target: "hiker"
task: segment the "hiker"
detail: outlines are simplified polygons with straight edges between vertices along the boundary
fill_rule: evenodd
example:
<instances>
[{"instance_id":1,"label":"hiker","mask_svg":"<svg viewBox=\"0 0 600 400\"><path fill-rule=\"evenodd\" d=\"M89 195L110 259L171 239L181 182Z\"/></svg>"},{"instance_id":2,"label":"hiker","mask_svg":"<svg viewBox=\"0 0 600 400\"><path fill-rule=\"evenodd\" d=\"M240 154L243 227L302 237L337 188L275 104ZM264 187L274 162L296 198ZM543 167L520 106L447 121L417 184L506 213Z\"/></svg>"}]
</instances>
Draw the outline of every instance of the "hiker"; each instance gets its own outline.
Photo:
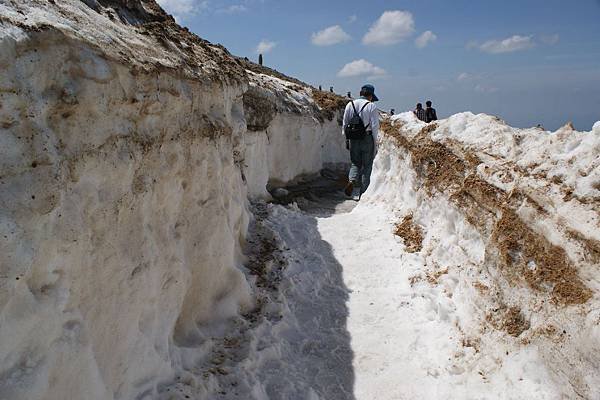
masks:
<instances>
[{"instance_id":1,"label":"hiker","mask_svg":"<svg viewBox=\"0 0 600 400\"><path fill-rule=\"evenodd\" d=\"M390 115L392 116L395 115L395 109L392 108L390 111Z\"/></svg>"},{"instance_id":2,"label":"hiker","mask_svg":"<svg viewBox=\"0 0 600 400\"><path fill-rule=\"evenodd\" d=\"M346 137L347 147L350 151L351 167L349 173L349 182L344 191L347 196L351 196L356 201L360 200L361 195L366 191L369 185L373 161L375 157L379 124L379 114L377 108L374 103L379 100L375 93L375 89L373 85L367 84L361 88L360 94L360 98L348 103L345 109L343 120L343 133Z\"/></svg>"},{"instance_id":3,"label":"hiker","mask_svg":"<svg viewBox=\"0 0 600 400\"><path fill-rule=\"evenodd\" d=\"M416 104L416 108L413 112L416 117L420 120L425 122L426 120L426 115L425 111L422 107L422 103L418 103Z\"/></svg>"},{"instance_id":4,"label":"hiker","mask_svg":"<svg viewBox=\"0 0 600 400\"><path fill-rule=\"evenodd\" d=\"M427 100L426 104L426 108L425 112L426 116L426 121L427 123L438 120L437 116L436 111L432 106L432 102Z\"/></svg>"}]
</instances>

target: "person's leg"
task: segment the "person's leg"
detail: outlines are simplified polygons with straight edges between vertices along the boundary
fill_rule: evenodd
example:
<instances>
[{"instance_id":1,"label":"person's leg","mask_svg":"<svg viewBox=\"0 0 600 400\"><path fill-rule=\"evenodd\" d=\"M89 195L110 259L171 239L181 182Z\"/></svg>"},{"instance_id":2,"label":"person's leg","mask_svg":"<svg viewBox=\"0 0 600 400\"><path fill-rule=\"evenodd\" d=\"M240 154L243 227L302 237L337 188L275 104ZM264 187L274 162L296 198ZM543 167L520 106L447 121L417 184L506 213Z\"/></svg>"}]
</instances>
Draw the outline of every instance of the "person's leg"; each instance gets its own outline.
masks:
<instances>
[{"instance_id":1,"label":"person's leg","mask_svg":"<svg viewBox=\"0 0 600 400\"><path fill-rule=\"evenodd\" d=\"M363 166L363 158L362 150L361 141L355 140L351 140L350 147L350 152L351 166L349 174L349 181L353 183L357 182L361 173Z\"/></svg>"},{"instance_id":2,"label":"person's leg","mask_svg":"<svg viewBox=\"0 0 600 400\"><path fill-rule=\"evenodd\" d=\"M374 149L374 139L370 134L364 141L362 148L362 160L363 162L362 177L361 194L366 191L370 183L370 177L375 154Z\"/></svg>"}]
</instances>

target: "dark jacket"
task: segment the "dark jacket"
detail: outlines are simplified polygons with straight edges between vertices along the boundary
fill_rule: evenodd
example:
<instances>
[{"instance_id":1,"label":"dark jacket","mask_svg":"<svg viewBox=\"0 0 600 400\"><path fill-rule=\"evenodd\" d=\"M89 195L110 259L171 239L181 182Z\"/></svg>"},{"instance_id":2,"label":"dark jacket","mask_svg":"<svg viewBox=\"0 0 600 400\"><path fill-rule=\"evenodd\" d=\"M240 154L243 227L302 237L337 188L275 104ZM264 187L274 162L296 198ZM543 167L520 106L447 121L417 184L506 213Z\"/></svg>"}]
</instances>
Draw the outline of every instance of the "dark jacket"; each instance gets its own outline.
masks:
<instances>
[{"instance_id":1,"label":"dark jacket","mask_svg":"<svg viewBox=\"0 0 600 400\"><path fill-rule=\"evenodd\" d=\"M435 108L429 107L425 110L425 122L429 123L430 122L438 120Z\"/></svg>"}]
</instances>

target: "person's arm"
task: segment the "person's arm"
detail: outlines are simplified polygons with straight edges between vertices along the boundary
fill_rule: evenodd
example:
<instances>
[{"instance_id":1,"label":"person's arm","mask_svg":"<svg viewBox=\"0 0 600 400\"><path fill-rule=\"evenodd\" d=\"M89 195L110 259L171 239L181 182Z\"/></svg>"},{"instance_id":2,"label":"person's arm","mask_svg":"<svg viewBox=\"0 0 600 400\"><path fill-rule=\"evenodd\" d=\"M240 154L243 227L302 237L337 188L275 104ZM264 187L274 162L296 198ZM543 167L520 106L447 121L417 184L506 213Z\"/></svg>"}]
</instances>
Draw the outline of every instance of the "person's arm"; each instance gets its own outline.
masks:
<instances>
[{"instance_id":1,"label":"person's arm","mask_svg":"<svg viewBox=\"0 0 600 400\"><path fill-rule=\"evenodd\" d=\"M379 113L377 109L377 106L373 103L371 103L370 108L371 108L370 113L370 128L372 132L373 139L375 144L377 144L378 135L379 127Z\"/></svg>"},{"instance_id":2,"label":"person's arm","mask_svg":"<svg viewBox=\"0 0 600 400\"><path fill-rule=\"evenodd\" d=\"M431 109L433 110L433 116L432 120L436 121L437 120L438 120L437 114L435 109Z\"/></svg>"},{"instance_id":3,"label":"person's arm","mask_svg":"<svg viewBox=\"0 0 600 400\"><path fill-rule=\"evenodd\" d=\"M342 135L345 135L345 131L344 133L345 127L349 121L350 117L349 114L349 110L351 107L350 103L348 103L344 111L342 126Z\"/></svg>"}]
</instances>

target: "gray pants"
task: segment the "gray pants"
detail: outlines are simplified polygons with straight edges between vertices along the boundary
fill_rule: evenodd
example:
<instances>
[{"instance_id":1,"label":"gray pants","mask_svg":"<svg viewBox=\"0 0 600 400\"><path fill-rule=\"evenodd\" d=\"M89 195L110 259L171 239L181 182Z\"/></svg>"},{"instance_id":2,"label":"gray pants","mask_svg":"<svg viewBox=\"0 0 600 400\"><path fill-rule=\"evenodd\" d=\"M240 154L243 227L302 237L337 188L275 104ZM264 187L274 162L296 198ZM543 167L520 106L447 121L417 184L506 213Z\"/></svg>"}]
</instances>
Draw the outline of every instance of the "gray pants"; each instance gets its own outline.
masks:
<instances>
[{"instance_id":1,"label":"gray pants","mask_svg":"<svg viewBox=\"0 0 600 400\"><path fill-rule=\"evenodd\" d=\"M361 194L366 191L370 183L370 177L372 170L372 166L374 158L374 140L372 135L368 135L364 140L350 140L350 150L351 166L349 174L349 180L356 184L359 180L359 176L362 184L361 187Z\"/></svg>"}]
</instances>

